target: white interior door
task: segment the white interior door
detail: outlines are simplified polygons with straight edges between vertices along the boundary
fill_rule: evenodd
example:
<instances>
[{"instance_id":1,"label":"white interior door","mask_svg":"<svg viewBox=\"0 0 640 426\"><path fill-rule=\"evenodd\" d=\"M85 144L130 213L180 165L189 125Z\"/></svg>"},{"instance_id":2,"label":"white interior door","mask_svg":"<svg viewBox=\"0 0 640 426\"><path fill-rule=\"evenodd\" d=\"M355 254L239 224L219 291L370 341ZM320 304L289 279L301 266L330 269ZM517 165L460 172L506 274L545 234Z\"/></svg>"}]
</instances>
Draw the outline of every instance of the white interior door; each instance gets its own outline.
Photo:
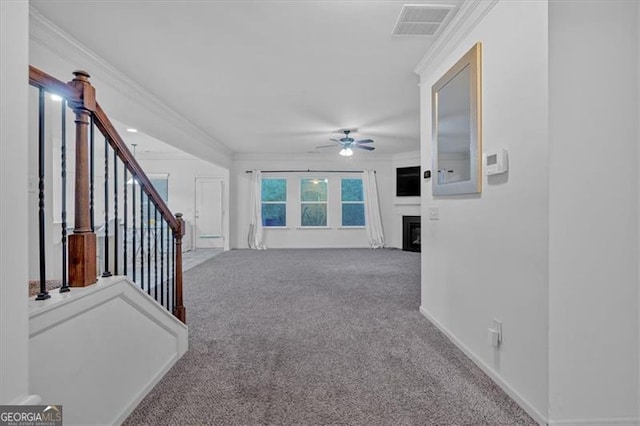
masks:
<instances>
[{"instance_id":1,"label":"white interior door","mask_svg":"<svg viewBox=\"0 0 640 426\"><path fill-rule=\"evenodd\" d=\"M224 243L223 214L224 210L223 201L223 180L220 178L196 178L196 196L194 236L196 248L224 248Z\"/></svg>"}]
</instances>

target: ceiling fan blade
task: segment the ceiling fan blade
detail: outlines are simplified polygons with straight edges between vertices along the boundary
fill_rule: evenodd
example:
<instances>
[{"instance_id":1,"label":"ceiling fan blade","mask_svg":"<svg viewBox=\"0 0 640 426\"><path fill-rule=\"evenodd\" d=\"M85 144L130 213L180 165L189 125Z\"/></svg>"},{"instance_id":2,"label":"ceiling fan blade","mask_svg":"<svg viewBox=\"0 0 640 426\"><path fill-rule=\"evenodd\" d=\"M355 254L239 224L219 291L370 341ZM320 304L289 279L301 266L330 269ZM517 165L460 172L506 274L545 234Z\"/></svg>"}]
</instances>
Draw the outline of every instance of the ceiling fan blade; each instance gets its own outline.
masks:
<instances>
[{"instance_id":1,"label":"ceiling fan blade","mask_svg":"<svg viewBox=\"0 0 640 426\"><path fill-rule=\"evenodd\" d=\"M328 140L338 143L342 143L341 141L336 139L331 138Z\"/></svg>"},{"instance_id":2,"label":"ceiling fan blade","mask_svg":"<svg viewBox=\"0 0 640 426\"><path fill-rule=\"evenodd\" d=\"M360 140L356 141L356 144L364 144L373 143L375 142L371 139L363 139L365 140Z\"/></svg>"},{"instance_id":3,"label":"ceiling fan blade","mask_svg":"<svg viewBox=\"0 0 640 426\"><path fill-rule=\"evenodd\" d=\"M354 145L355 148L367 150L371 151L375 150L375 147L366 146L362 145Z\"/></svg>"},{"instance_id":4,"label":"ceiling fan blade","mask_svg":"<svg viewBox=\"0 0 640 426\"><path fill-rule=\"evenodd\" d=\"M315 148L326 148L330 147L333 148L336 146L333 144L329 145L316 146Z\"/></svg>"}]
</instances>

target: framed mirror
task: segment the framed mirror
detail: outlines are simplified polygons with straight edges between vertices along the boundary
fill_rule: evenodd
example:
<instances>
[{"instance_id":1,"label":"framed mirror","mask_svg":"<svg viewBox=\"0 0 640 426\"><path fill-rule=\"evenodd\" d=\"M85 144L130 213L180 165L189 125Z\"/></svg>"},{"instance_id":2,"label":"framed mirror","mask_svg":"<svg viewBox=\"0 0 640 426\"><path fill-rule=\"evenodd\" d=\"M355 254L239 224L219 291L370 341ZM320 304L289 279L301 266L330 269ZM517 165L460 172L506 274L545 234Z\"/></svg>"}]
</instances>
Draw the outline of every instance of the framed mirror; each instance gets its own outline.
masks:
<instances>
[{"instance_id":1,"label":"framed mirror","mask_svg":"<svg viewBox=\"0 0 640 426\"><path fill-rule=\"evenodd\" d=\"M482 150L481 49L481 43L477 43L432 86L432 138L434 175L432 179L434 196L481 193Z\"/></svg>"}]
</instances>

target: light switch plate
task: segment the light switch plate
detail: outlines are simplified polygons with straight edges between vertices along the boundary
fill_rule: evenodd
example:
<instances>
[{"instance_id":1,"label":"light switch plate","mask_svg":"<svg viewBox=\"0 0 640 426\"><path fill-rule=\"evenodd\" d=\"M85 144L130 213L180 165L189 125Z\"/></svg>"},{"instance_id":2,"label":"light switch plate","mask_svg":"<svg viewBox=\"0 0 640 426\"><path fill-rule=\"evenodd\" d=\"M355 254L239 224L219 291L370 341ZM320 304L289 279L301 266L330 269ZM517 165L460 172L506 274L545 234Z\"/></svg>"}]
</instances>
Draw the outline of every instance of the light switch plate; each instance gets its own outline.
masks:
<instances>
[{"instance_id":1,"label":"light switch plate","mask_svg":"<svg viewBox=\"0 0 640 426\"><path fill-rule=\"evenodd\" d=\"M432 220L439 220L439 207L430 207L429 210L429 219Z\"/></svg>"}]
</instances>

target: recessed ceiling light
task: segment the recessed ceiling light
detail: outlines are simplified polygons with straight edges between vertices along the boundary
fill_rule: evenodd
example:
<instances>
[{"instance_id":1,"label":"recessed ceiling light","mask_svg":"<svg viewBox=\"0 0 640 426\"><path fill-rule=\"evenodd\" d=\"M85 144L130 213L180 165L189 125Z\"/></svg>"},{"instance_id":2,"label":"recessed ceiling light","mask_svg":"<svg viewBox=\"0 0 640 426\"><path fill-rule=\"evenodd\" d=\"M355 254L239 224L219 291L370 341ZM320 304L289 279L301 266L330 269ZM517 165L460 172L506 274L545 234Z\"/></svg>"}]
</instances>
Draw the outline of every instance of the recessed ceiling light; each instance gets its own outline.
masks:
<instances>
[{"instance_id":1,"label":"recessed ceiling light","mask_svg":"<svg viewBox=\"0 0 640 426\"><path fill-rule=\"evenodd\" d=\"M58 102L62 101L62 97L58 95L54 94L51 94L50 97L51 100Z\"/></svg>"},{"instance_id":2,"label":"recessed ceiling light","mask_svg":"<svg viewBox=\"0 0 640 426\"><path fill-rule=\"evenodd\" d=\"M127 130L126 128L127 132L133 133L137 133L138 131L137 129L133 128L127 128Z\"/></svg>"}]
</instances>

